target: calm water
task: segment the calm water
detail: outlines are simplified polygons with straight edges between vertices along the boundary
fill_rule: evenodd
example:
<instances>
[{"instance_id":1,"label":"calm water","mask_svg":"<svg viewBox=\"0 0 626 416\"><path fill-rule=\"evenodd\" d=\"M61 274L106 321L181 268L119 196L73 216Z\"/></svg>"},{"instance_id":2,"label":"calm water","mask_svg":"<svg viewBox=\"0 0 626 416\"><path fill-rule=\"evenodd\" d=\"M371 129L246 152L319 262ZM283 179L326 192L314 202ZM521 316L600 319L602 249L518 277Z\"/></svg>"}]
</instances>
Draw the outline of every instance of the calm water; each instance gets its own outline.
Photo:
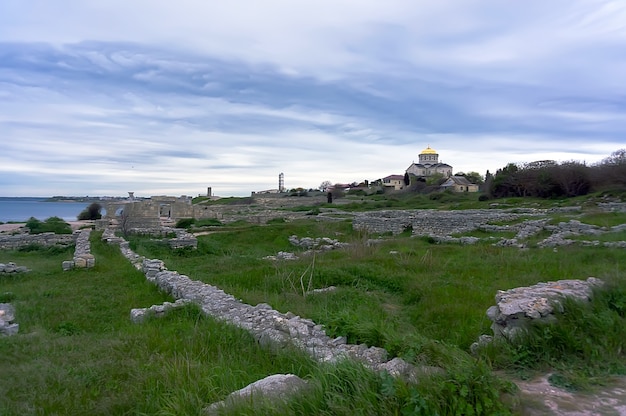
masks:
<instances>
[{"instance_id":1,"label":"calm water","mask_svg":"<svg viewBox=\"0 0 626 416\"><path fill-rule=\"evenodd\" d=\"M53 216L59 217L66 221L75 221L77 217L90 203L82 202L45 202L45 198L14 198L0 197L0 222L7 222L11 221L20 222L24 222L33 216L41 221Z\"/></svg>"}]
</instances>

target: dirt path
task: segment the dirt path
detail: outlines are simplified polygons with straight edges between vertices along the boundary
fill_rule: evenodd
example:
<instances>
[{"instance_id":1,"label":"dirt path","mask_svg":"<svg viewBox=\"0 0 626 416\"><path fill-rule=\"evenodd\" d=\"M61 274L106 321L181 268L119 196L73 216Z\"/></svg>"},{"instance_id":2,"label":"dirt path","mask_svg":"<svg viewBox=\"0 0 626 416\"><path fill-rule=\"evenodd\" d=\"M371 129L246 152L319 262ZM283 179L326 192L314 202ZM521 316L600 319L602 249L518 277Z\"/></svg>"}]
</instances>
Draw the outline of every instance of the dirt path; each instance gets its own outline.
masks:
<instances>
[{"instance_id":1,"label":"dirt path","mask_svg":"<svg viewBox=\"0 0 626 416\"><path fill-rule=\"evenodd\" d=\"M520 389L521 409L521 415L528 416L610 416L626 416L626 378L617 379L600 391L593 393L572 393L549 384L548 379L549 374L530 381L514 380Z\"/></svg>"}]
</instances>

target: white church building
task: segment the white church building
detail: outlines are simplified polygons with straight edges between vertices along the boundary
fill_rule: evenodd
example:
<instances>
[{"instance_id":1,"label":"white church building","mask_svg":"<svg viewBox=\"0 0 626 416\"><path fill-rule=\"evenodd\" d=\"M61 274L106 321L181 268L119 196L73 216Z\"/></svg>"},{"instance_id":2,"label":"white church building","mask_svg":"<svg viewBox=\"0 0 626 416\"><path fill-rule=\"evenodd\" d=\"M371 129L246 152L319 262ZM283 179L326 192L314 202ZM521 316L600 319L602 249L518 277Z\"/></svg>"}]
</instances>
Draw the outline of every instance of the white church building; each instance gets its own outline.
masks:
<instances>
[{"instance_id":1,"label":"white church building","mask_svg":"<svg viewBox=\"0 0 626 416\"><path fill-rule=\"evenodd\" d=\"M437 174L441 174L445 177L451 177L453 168L447 164L439 162L439 154L429 146L419 154L419 163L414 162L406 169L406 173L410 175L414 175L418 177L429 177Z\"/></svg>"}]
</instances>

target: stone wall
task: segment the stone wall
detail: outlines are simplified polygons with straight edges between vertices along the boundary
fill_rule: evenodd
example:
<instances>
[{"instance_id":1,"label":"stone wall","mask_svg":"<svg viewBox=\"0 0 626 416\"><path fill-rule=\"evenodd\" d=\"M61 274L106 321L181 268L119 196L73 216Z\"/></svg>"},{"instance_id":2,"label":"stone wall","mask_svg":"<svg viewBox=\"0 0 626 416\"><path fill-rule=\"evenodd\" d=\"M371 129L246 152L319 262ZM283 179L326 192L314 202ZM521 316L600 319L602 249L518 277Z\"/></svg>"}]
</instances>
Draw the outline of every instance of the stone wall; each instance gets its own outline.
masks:
<instances>
[{"instance_id":1,"label":"stone wall","mask_svg":"<svg viewBox=\"0 0 626 416\"><path fill-rule=\"evenodd\" d=\"M14 250L31 245L39 245L48 247L51 246L72 246L75 242L75 236L71 234L42 233L40 234L26 234L4 235L0 235L0 249L5 250Z\"/></svg>"},{"instance_id":2,"label":"stone wall","mask_svg":"<svg viewBox=\"0 0 626 416\"><path fill-rule=\"evenodd\" d=\"M498 221L512 221L519 218L542 214L534 210L517 210L513 212L502 210L473 210L451 211L425 210L388 210L372 212L357 213L353 220L353 227L358 230L363 230L376 234L390 233L397 235L408 229L412 230L413 235L443 236L455 233L461 233L474 230L489 222Z\"/></svg>"},{"instance_id":3,"label":"stone wall","mask_svg":"<svg viewBox=\"0 0 626 416\"><path fill-rule=\"evenodd\" d=\"M131 234L150 236L162 239L167 242L170 247L174 249L189 247L195 249L197 248L197 238L192 234L181 228L159 227L157 228L134 228L130 230Z\"/></svg>"},{"instance_id":4,"label":"stone wall","mask_svg":"<svg viewBox=\"0 0 626 416\"><path fill-rule=\"evenodd\" d=\"M89 241L91 230L89 229L83 229L75 233L76 235L75 252L72 261L63 261L62 266L63 270L69 270L73 268L91 268L95 266L95 258L90 251L90 241Z\"/></svg>"},{"instance_id":5,"label":"stone wall","mask_svg":"<svg viewBox=\"0 0 626 416\"><path fill-rule=\"evenodd\" d=\"M204 313L218 319L248 330L260 344L273 348L281 348L288 345L293 345L302 349L321 362L333 362L345 358L354 359L373 369L380 371L384 370L395 376L401 376L415 381L422 372L431 369L419 369L398 358L389 359L386 350L381 348L347 344L345 337L331 338L326 335L323 327L308 319L302 318L289 312L282 314L264 303L253 306L243 303L231 295L216 287L167 270L163 262L156 259L146 259L133 252L126 241L107 232L103 235L103 239L110 243L119 244L122 254L138 268L144 272L147 279L155 284L162 290L175 298L193 302L200 306ZM131 320L141 322L147 314L157 314L158 308L142 308L131 310ZM312 296L326 296L324 292Z\"/></svg>"},{"instance_id":6,"label":"stone wall","mask_svg":"<svg viewBox=\"0 0 626 416\"><path fill-rule=\"evenodd\" d=\"M101 227L105 224L117 223L118 226L121 221L125 221L124 227L127 229L134 228L152 228L161 226L161 218L166 218L173 221L183 218L189 218L193 216L193 208L190 198L183 197L159 196L154 196L149 199L143 200L114 201L105 203L104 208L106 212L102 222L96 225ZM125 219L124 220L120 214L123 210Z\"/></svg>"}]
</instances>

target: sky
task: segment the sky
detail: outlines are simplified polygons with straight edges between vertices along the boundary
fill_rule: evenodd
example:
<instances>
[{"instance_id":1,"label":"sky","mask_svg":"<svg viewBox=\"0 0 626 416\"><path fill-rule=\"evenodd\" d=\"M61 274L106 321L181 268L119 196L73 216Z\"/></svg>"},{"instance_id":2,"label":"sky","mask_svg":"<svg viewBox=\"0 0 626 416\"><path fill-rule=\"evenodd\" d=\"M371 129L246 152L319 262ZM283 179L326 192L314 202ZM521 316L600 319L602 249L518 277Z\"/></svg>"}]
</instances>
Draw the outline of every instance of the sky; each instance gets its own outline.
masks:
<instances>
[{"instance_id":1,"label":"sky","mask_svg":"<svg viewBox=\"0 0 626 416\"><path fill-rule=\"evenodd\" d=\"M0 5L0 196L122 196L133 190L135 196L168 195L205 195L209 186L215 196L248 196L251 192L277 188L280 172L287 188L318 188L322 182L352 183L403 173L429 145L455 172L494 172L507 164L547 160L596 163L626 145L626 1L620 0L262 0L105 0L1 0Z\"/></svg>"}]
</instances>

